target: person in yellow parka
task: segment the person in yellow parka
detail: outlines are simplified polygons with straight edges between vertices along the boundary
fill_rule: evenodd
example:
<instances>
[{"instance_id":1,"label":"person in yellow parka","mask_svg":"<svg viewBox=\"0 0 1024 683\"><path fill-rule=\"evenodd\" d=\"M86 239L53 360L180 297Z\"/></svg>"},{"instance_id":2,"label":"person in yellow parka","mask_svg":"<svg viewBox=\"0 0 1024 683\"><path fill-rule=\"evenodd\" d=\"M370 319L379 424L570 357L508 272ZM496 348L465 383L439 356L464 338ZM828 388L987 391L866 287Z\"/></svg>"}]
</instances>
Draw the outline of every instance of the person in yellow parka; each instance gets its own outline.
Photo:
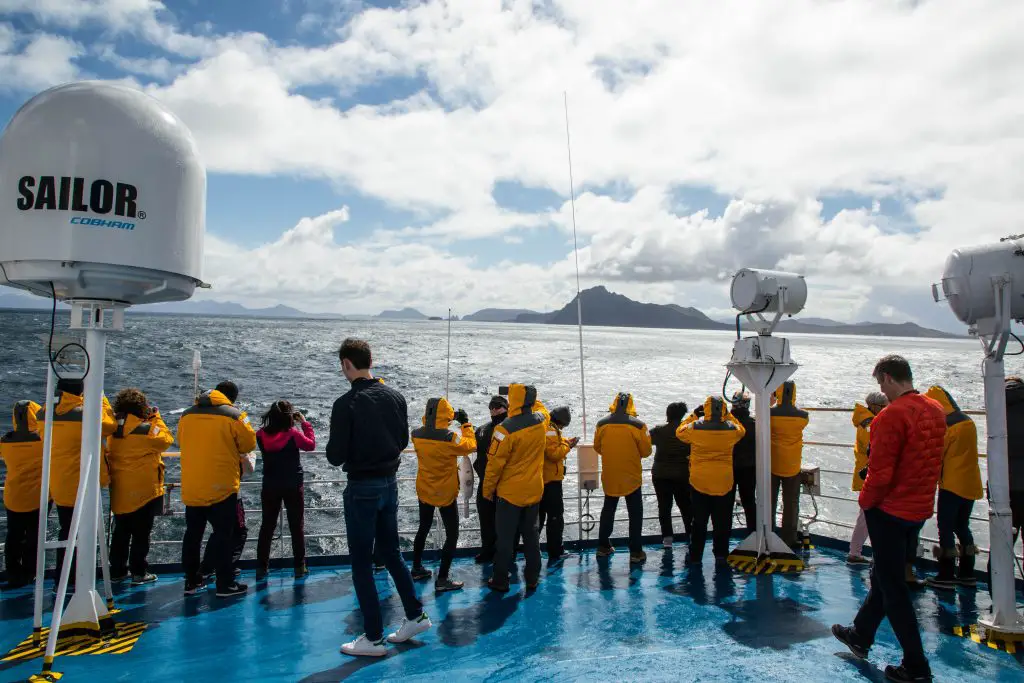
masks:
<instances>
[{"instance_id":1,"label":"person in yellow parka","mask_svg":"<svg viewBox=\"0 0 1024 683\"><path fill-rule=\"evenodd\" d=\"M597 557L609 556L615 551L610 542L616 511L620 498L625 498L629 521L629 537L630 559L631 563L641 563L647 558L642 548L643 503L642 492L642 472L641 461L652 454L652 441L646 424L637 418L632 394L624 392L617 394L609 408L609 415L598 422L594 440L594 449L601 457L601 475L605 498L600 518Z\"/></svg>"},{"instance_id":2,"label":"person in yellow parka","mask_svg":"<svg viewBox=\"0 0 1024 683\"><path fill-rule=\"evenodd\" d=\"M412 431L412 443L418 459L416 487L419 504L419 527L415 538L412 577L415 581L429 579L432 572L422 566L422 557L427 537L433 525L435 509L439 510L445 531L445 542L442 550L440 567L435 582L435 591L439 593L461 589L464 583L450 579L449 572L457 545L459 530L459 519L456 501L459 493L459 458L474 452L476 448L475 431L465 410L454 411L447 398L430 398L427 403L422 426ZM451 432L448 427L453 420L461 424L460 433Z\"/></svg>"},{"instance_id":3,"label":"person in yellow parka","mask_svg":"<svg viewBox=\"0 0 1024 683\"><path fill-rule=\"evenodd\" d=\"M857 493L862 489L864 480L862 475L866 474L869 454L870 436L869 427L875 416L888 405L888 400L883 393L875 391L868 394L865 400L866 405L858 403L854 406L852 421L856 431L856 437L854 450L855 462L851 489ZM867 526L863 510L858 507L858 516L852 533L847 563L853 565L871 564L869 560L863 556L863 546L868 537Z\"/></svg>"},{"instance_id":4,"label":"person in yellow parka","mask_svg":"<svg viewBox=\"0 0 1024 683\"><path fill-rule=\"evenodd\" d=\"M561 406L550 411L550 420L546 438L544 469L544 492L539 514L539 527L544 528L547 524L546 539L546 547L549 565L559 560L563 555L564 505L562 483L565 473L565 461L568 454L579 442L579 438L566 439L561 432L571 423L571 413L569 407Z\"/></svg>"},{"instance_id":5,"label":"person in yellow parka","mask_svg":"<svg viewBox=\"0 0 1024 683\"><path fill-rule=\"evenodd\" d=\"M779 493L781 487L783 503L782 525L779 533L781 540L792 548L799 546L798 532L799 514L800 477L802 461L803 433L809 422L808 413L798 408L796 402L796 383L788 380L778 388L772 397L771 418L771 456L772 512L773 528L777 528L774 522L777 518Z\"/></svg>"},{"instance_id":6,"label":"person in yellow parka","mask_svg":"<svg viewBox=\"0 0 1024 683\"><path fill-rule=\"evenodd\" d=\"M37 431L37 414L40 409L39 404L24 399L14 404L12 417L13 429L0 437L0 458L4 461L6 469L6 479L4 483L3 500L6 512L7 528L4 551L8 590L30 584L35 578L42 464L42 440Z\"/></svg>"},{"instance_id":7,"label":"person in yellow parka","mask_svg":"<svg viewBox=\"0 0 1024 683\"><path fill-rule=\"evenodd\" d=\"M78 488L80 473L84 403L84 380L78 379L60 378L57 383L59 399L54 407L52 434L49 493L57 508L59 527L58 540L67 540L69 534ZM102 398L101 435L105 438L110 436L116 428L116 420L106 396ZM108 486L109 478L105 457L100 457L100 486ZM60 547L57 552L55 577L60 577L66 551ZM39 435L43 435L48 417L44 407L38 414ZM69 587L75 582L76 568L73 556L69 577Z\"/></svg>"},{"instance_id":8,"label":"person in yellow parka","mask_svg":"<svg viewBox=\"0 0 1024 683\"><path fill-rule=\"evenodd\" d=\"M940 386L931 386L925 395L942 405L946 415L946 430L938 496L938 513L937 518L939 545L933 549L938 562L938 575L927 579L926 584L939 589L955 589L956 585L975 586L974 568L977 552L970 526L970 518L975 501L982 497L983 489L979 465L978 436L975 424L959 407L947 390ZM957 567L957 541L959 541L959 566Z\"/></svg>"},{"instance_id":9,"label":"person in yellow parka","mask_svg":"<svg viewBox=\"0 0 1024 683\"><path fill-rule=\"evenodd\" d=\"M517 534L522 534L526 562L524 576L528 590L534 590L539 582L541 561L537 523L540 502L544 491L543 470L549 415L537 398L535 387L513 384L500 393L507 393L509 404L509 417L494 429L486 466L482 494L485 499L495 501L496 549L492 574L487 585L494 591L506 593L509 589L509 567L512 560Z\"/></svg>"},{"instance_id":10,"label":"person in yellow parka","mask_svg":"<svg viewBox=\"0 0 1024 683\"><path fill-rule=\"evenodd\" d=\"M723 399L709 395L701 407L679 425L676 434L681 441L690 445L690 477L693 520L691 525L690 548L687 562L696 566L702 563L709 518L713 526L713 551L717 562L724 562L728 556L735 495L733 472L733 449L747 432L738 419L732 415Z\"/></svg>"},{"instance_id":11,"label":"person in yellow parka","mask_svg":"<svg viewBox=\"0 0 1024 683\"><path fill-rule=\"evenodd\" d=\"M117 581L125 579L131 570L132 585L140 585L156 581L157 577L149 572L147 559L154 520L162 511L165 490L162 454L173 444L174 438L161 417L158 408L150 406L144 393L132 387L118 392L113 407L118 426L108 440L108 465L110 472L110 504L114 517L114 527L110 548L111 579Z\"/></svg>"},{"instance_id":12,"label":"person in yellow parka","mask_svg":"<svg viewBox=\"0 0 1024 683\"><path fill-rule=\"evenodd\" d=\"M245 412L233 406L239 392L234 382L226 381L199 397L194 405L183 413L178 424L178 439L181 455L181 496L186 508L186 528L182 545L182 563L185 576L185 596L195 595L203 583L200 557L203 535L208 522L214 529L208 542L216 573L217 597L231 597L244 594L248 587L235 581L232 558L236 528L239 524L238 500L241 472L241 457L257 448L256 435Z\"/></svg>"}]
</instances>

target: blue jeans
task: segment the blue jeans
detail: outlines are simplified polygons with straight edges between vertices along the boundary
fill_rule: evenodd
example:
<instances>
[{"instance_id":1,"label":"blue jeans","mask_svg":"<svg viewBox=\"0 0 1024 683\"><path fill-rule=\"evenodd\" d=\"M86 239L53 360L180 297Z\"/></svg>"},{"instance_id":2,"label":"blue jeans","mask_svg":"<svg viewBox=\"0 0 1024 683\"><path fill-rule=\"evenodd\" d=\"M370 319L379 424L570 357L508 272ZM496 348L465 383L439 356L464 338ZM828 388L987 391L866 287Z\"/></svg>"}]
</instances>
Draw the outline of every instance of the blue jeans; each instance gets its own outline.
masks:
<instances>
[{"instance_id":1,"label":"blue jeans","mask_svg":"<svg viewBox=\"0 0 1024 683\"><path fill-rule=\"evenodd\" d=\"M365 636L374 643L383 637L383 627L380 603L373 577L373 559L375 555L387 567L402 601L406 617L413 620L423 614L423 607L416 594L410 572L401 555L397 523L398 491L396 478L392 476L360 480L349 480L343 495L345 520L349 547L353 586L363 616Z\"/></svg>"},{"instance_id":2,"label":"blue jeans","mask_svg":"<svg viewBox=\"0 0 1024 683\"><path fill-rule=\"evenodd\" d=\"M974 545L974 539L970 527L970 518L974 505L974 501L963 498L947 490L940 489L938 496L938 513L937 517L939 542L939 547L943 549L951 549L955 548L954 536L959 539L962 548Z\"/></svg>"}]
</instances>

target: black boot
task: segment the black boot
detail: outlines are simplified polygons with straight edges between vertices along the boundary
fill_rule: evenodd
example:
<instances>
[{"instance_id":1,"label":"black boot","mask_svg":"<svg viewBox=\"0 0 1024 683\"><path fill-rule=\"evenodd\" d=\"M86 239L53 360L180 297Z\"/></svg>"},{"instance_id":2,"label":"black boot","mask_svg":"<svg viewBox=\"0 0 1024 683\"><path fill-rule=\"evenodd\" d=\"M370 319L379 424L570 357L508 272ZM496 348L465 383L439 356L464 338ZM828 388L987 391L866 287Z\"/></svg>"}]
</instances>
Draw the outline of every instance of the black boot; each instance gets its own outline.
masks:
<instances>
[{"instance_id":1,"label":"black boot","mask_svg":"<svg viewBox=\"0 0 1024 683\"><path fill-rule=\"evenodd\" d=\"M942 548L935 546L933 551L938 563L939 568L937 576L927 578L925 582L930 587L942 590L955 590L956 584L956 548Z\"/></svg>"},{"instance_id":2,"label":"black boot","mask_svg":"<svg viewBox=\"0 0 1024 683\"><path fill-rule=\"evenodd\" d=\"M971 545L961 549L958 571L956 581L959 585L967 587L975 587L977 583L975 575L975 563L978 550L977 546Z\"/></svg>"}]
</instances>

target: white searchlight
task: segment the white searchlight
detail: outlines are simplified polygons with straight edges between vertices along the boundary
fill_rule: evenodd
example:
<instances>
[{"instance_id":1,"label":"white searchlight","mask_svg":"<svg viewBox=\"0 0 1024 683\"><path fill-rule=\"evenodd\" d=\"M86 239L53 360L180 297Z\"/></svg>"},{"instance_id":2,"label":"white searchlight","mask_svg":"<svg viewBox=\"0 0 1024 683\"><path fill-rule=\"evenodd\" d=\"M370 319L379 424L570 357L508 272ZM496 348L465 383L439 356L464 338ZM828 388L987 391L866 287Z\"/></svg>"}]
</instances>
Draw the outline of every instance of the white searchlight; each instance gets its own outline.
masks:
<instances>
[{"instance_id":1,"label":"white searchlight","mask_svg":"<svg viewBox=\"0 0 1024 683\"><path fill-rule=\"evenodd\" d=\"M941 284L941 290L957 318L969 326L982 342L984 356L983 367L987 438L992 613L979 620L988 641L1024 642L1024 623L1016 607L1011 509L1009 502L1008 456L1004 356L1011 333L1011 321L1024 319L1024 234L1001 239L998 243L953 250L947 259ZM933 285L933 298L940 301L940 285Z\"/></svg>"},{"instance_id":2,"label":"white searchlight","mask_svg":"<svg viewBox=\"0 0 1024 683\"><path fill-rule=\"evenodd\" d=\"M736 569L748 573L800 572L805 568L804 562L773 530L773 513L771 503L771 450L770 395L795 373L799 366L791 358L789 340L771 335L783 315L793 315L803 310L807 299L807 287L803 276L791 273L765 270L742 269L734 276L731 287L731 297L734 308L747 317L758 335L737 339L728 368L754 395L756 419L756 496L757 504L756 529L729 554L728 563Z\"/></svg>"},{"instance_id":3,"label":"white searchlight","mask_svg":"<svg viewBox=\"0 0 1024 683\"><path fill-rule=\"evenodd\" d=\"M84 395L79 482L68 542L46 542L46 514L40 519L35 600L34 641L40 643L45 549L65 548L69 553L61 571L40 681L58 678L52 667L57 638L69 635L100 636L102 630L112 628L112 602L100 514L101 421L107 332L124 330L124 310L132 304L187 300L200 285L205 227L206 173L191 133L178 118L156 100L136 89L104 82L78 82L53 88L31 98L13 117L0 140L0 283L72 304L71 328L85 332ZM57 349L47 351L48 370L40 510L47 508ZM73 551L78 556L74 595L64 608ZM96 591L97 545L106 585L106 602Z\"/></svg>"}]
</instances>

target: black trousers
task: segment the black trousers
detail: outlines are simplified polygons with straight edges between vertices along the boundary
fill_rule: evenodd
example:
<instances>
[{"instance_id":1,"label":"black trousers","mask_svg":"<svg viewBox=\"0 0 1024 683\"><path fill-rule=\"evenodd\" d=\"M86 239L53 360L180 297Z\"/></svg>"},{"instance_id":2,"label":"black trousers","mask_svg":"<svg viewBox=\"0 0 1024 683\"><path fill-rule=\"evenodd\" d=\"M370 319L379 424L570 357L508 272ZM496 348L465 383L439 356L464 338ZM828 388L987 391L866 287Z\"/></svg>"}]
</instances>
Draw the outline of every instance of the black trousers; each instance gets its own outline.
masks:
<instances>
[{"instance_id":1,"label":"black trousers","mask_svg":"<svg viewBox=\"0 0 1024 683\"><path fill-rule=\"evenodd\" d=\"M232 556L235 543L235 530L238 523L238 494L233 494L224 500L209 506L186 506L185 516L186 528L182 545L182 564L187 584L198 585L202 580L200 553L203 537L208 522L213 530L207 545L207 554L217 575L217 589L226 589L234 584Z\"/></svg>"},{"instance_id":2,"label":"black trousers","mask_svg":"<svg viewBox=\"0 0 1024 683\"><path fill-rule=\"evenodd\" d=\"M477 493L477 508L480 525L481 545L480 555L489 559L494 557L496 542L495 519L495 503L484 498L481 493L482 483Z\"/></svg>"},{"instance_id":3,"label":"black trousers","mask_svg":"<svg viewBox=\"0 0 1024 683\"><path fill-rule=\"evenodd\" d=\"M642 551L643 502L641 487L625 496L629 522L629 547L631 553L638 553ZM604 502L600 518L599 529L599 547L610 547L610 539L613 529L616 510L618 505L619 497L606 496Z\"/></svg>"},{"instance_id":4,"label":"black trousers","mask_svg":"<svg viewBox=\"0 0 1024 683\"><path fill-rule=\"evenodd\" d=\"M546 526L546 548L549 559L563 554L564 507L562 480L549 482L545 485L539 512L539 528Z\"/></svg>"},{"instance_id":5,"label":"black trousers","mask_svg":"<svg viewBox=\"0 0 1024 683\"><path fill-rule=\"evenodd\" d=\"M298 569L305 566L304 512L304 486L300 484L296 487L264 486L261 492L262 519L258 534L257 553L257 565L265 570L269 565L273 537L277 527L278 518L282 505L285 507L291 541L294 567ZM242 544L244 549L245 536L243 537ZM234 549L238 551L237 541Z\"/></svg>"},{"instance_id":6,"label":"black trousers","mask_svg":"<svg viewBox=\"0 0 1024 683\"><path fill-rule=\"evenodd\" d=\"M905 581L905 566L912 559L907 556L908 546L912 538L916 540L923 523L910 523L875 508L864 511L874 560L871 572L871 584L869 592L854 621L854 630L866 646L873 644L876 632L883 619L887 617L904 653L903 664L911 673L920 674L929 672L930 668L924 653L918 623L911 600L910 590Z\"/></svg>"},{"instance_id":7,"label":"black trousers","mask_svg":"<svg viewBox=\"0 0 1024 683\"><path fill-rule=\"evenodd\" d=\"M130 513L114 515L114 529L112 535L110 549L110 568L112 577L123 577L129 569L132 575L141 577L147 573L148 567L147 557L150 549L150 539L155 518L162 510L163 500L161 496L155 498L137 510Z\"/></svg>"},{"instance_id":8,"label":"black trousers","mask_svg":"<svg viewBox=\"0 0 1024 683\"><path fill-rule=\"evenodd\" d=\"M245 511L241 500L236 494L236 505L232 539L229 544L232 567L232 571L236 568L243 553L248 537L248 529L246 523ZM215 548L222 542L215 526L203 553L201 569L204 576L216 571L216 562L214 552L211 547Z\"/></svg>"},{"instance_id":9,"label":"black trousers","mask_svg":"<svg viewBox=\"0 0 1024 683\"><path fill-rule=\"evenodd\" d=\"M38 545L38 533L39 511L16 512L6 509L7 531L5 542L5 565L8 581L12 584L22 584L31 582L35 578L36 568L36 556Z\"/></svg>"},{"instance_id":10,"label":"black trousers","mask_svg":"<svg viewBox=\"0 0 1024 683\"><path fill-rule=\"evenodd\" d=\"M516 536L521 535L523 541L526 561L524 575L527 585L539 581L541 560L537 522L540 503L524 507L518 506L496 497L495 511L496 549L493 568L492 581L499 585L509 585L509 568L512 561Z\"/></svg>"},{"instance_id":11,"label":"black trousers","mask_svg":"<svg viewBox=\"0 0 1024 683\"><path fill-rule=\"evenodd\" d=\"M756 528L756 467L742 467L734 469L734 492L738 492L739 497L744 513L747 532L754 532Z\"/></svg>"},{"instance_id":12,"label":"black trousers","mask_svg":"<svg viewBox=\"0 0 1024 683\"><path fill-rule=\"evenodd\" d=\"M728 557L735 496L734 490L719 496L707 495L695 489L692 492L693 523L690 541L690 554L692 562L699 561L703 556L707 535L708 522L710 518L713 527L713 552L716 558Z\"/></svg>"},{"instance_id":13,"label":"black trousers","mask_svg":"<svg viewBox=\"0 0 1024 683\"><path fill-rule=\"evenodd\" d=\"M445 540L442 548L440 568L437 577L439 581L448 578L450 568L457 546L459 531L459 520L457 506L457 501L452 503L445 507L438 508L419 500L419 526L414 541L414 551L413 568L421 566L423 553L427 537L433 525L435 509L439 510L445 532Z\"/></svg>"},{"instance_id":14,"label":"black trousers","mask_svg":"<svg viewBox=\"0 0 1024 683\"><path fill-rule=\"evenodd\" d=\"M67 541L70 531L71 523L74 510L74 506L64 506L56 505L59 523L58 540L63 541ZM58 548L56 554L56 562L54 580L55 587L59 582L66 555L66 551L62 548ZM71 566L69 572L68 587L75 586L76 576L76 555L73 548L72 553Z\"/></svg>"},{"instance_id":15,"label":"black trousers","mask_svg":"<svg viewBox=\"0 0 1024 683\"><path fill-rule=\"evenodd\" d=\"M778 529L780 539L792 549L798 549L801 544L798 535L800 484L800 474L788 477L771 476L772 496L772 513L773 529ZM782 525L780 529L775 523L777 516L780 487L782 496Z\"/></svg>"},{"instance_id":16,"label":"black trousers","mask_svg":"<svg viewBox=\"0 0 1024 683\"><path fill-rule=\"evenodd\" d=\"M673 500L680 511L685 531L688 535L691 531L692 519L690 487L688 474L684 479L656 477L652 478L657 500L659 520L662 536L672 536L672 506Z\"/></svg>"}]
</instances>

